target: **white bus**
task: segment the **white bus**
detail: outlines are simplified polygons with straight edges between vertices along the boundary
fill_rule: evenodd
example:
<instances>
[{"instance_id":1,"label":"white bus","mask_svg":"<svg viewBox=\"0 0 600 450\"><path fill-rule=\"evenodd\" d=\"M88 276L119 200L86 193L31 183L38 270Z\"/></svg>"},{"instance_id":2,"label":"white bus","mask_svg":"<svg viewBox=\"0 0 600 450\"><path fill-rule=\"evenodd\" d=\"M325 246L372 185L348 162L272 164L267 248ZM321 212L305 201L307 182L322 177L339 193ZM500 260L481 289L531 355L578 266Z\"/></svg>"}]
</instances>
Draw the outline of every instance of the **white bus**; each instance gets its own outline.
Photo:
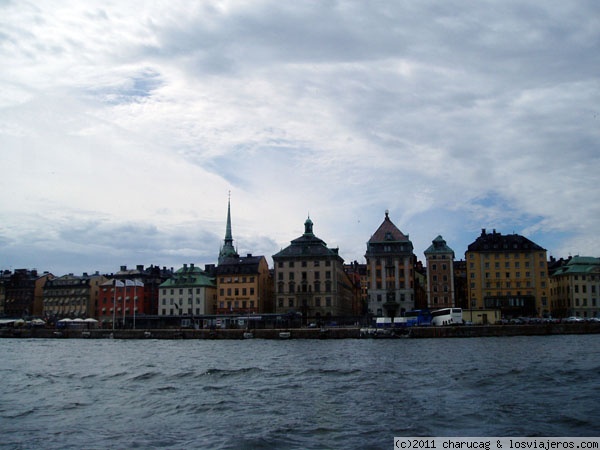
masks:
<instances>
[{"instance_id":1,"label":"white bus","mask_svg":"<svg viewBox=\"0 0 600 450\"><path fill-rule=\"evenodd\" d=\"M435 326L452 325L463 325L462 308L443 308L443 309L432 311L431 315L432 319L431 324Z\"/></svg>"}]
</instances>

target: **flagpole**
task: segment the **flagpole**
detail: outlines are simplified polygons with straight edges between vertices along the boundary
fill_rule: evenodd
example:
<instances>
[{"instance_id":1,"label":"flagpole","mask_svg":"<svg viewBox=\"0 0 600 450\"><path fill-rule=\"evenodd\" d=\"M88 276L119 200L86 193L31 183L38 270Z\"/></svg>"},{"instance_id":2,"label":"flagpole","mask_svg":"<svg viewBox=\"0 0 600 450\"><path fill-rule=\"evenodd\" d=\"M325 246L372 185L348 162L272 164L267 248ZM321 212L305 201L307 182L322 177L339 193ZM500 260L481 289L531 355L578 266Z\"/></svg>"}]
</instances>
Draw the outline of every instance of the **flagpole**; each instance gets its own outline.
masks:
<instances>
[{"instance_id":1,"label":"flagpole","mask_svg":"<svg viewBox=\"0 0 600 450\"><path fill-rule=\"evenodd\" d=\"M112 326L113 332L115 329L115 324L116 306L116 279L114 279L114 283L113 300L113 315Z\"/></svg>"},{"instance_id":2,"label":"flagpole","mask_svg":"<svg viewBox=\"0 0 600 450\"><path fill-rule=\"evenodd\" d=\"M137 280L134 280L134 295L133 314L133 328L135 331L135 320L137 301Z\"/></svg>"},{"instance_id":3,"label":"flagpole","mask_svg":"<svg viewBox=\"0 0 600 450\"><path fill-rule=\"evenodd\" d=\"M123 316L122 327L124 330L125 326L125 306L126 294L127 284L127 280L125 280L123 298Z\"/></svg>"}]
</instances>

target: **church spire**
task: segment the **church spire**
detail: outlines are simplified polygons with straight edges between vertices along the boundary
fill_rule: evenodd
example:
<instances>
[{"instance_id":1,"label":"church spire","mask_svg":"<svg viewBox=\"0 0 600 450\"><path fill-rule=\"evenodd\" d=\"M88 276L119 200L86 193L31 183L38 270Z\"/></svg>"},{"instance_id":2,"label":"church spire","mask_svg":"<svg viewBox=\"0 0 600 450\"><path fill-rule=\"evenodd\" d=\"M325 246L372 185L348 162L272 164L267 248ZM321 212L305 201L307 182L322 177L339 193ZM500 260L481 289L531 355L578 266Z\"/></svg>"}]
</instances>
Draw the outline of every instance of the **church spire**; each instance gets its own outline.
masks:
<instances>
[{"instance_id":1,"label":"church spire","mask_svg":"<svg viewBox=\"0 0 600 450\"><path fill-rule=\"evenodd\" d=\"M231 222L230 203L230 192L229 192L226 231L225 235L224 244L220 251L219 258L219 264L222 264L227 258L232 257L238 258L239 256L233 246L233 242Z\"/></svg>"}]
</instances>

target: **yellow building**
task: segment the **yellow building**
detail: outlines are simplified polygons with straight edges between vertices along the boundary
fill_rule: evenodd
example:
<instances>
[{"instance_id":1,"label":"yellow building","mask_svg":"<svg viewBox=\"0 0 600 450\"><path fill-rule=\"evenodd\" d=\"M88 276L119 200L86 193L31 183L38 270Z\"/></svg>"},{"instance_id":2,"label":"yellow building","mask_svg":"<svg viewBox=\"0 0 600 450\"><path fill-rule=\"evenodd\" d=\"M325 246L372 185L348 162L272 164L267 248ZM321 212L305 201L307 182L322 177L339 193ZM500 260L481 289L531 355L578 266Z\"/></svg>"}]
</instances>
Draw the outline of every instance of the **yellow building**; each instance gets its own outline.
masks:
<instances>
[{"instance_id":1,"label":"yellow building","mask_svg":"<svg viewBox=\"0 0 600 450\"><path fill-rule=\"evenodd\" d=\"M240 257L233 245L231 222L230 201L228 201L227 220L224 244L220 251L216 272L217 294L216 314L236 314L269 313L273 311L272 279L266 258L262 256L255 256L248 254L244 257Z\"/></svg>"},{"instance_id":2,"label":"yellow building","mask_svg":"<svg viewBox=\"0 0 600 450\"><path fill-rule=\"evenodd\" d=\"M523 316L527 317L547 315L550 313L549 296L549 286L546 250L528 239L517 234L503 235L495 231L488 233L482 228L482 233L468 248L466 253L468 294L471 309L500 309L505 318Z\"/></svg>"}]
</instances>

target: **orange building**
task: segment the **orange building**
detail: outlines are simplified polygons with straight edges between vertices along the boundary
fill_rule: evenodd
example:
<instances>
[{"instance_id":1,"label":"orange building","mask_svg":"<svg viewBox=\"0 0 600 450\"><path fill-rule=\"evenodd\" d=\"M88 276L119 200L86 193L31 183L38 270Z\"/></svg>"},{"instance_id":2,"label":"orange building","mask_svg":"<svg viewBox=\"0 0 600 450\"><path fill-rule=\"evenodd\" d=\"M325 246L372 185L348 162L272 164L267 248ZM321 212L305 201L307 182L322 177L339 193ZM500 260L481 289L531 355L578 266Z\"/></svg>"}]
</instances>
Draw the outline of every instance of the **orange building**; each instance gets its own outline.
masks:
<instances>
[{"instance_id":1,"label":"orange building","mask_svg":"<svg viewBox=\"0 0 600 450\"><path fill-rule=\"evenodd\" d=\"M432 241L432 245L424 252L426 258L427 278L427 308L432 309L455 307L454 277L453 268L454 252L446 243L442 236L438 236Z\"/></svg>"}]
</instances>

